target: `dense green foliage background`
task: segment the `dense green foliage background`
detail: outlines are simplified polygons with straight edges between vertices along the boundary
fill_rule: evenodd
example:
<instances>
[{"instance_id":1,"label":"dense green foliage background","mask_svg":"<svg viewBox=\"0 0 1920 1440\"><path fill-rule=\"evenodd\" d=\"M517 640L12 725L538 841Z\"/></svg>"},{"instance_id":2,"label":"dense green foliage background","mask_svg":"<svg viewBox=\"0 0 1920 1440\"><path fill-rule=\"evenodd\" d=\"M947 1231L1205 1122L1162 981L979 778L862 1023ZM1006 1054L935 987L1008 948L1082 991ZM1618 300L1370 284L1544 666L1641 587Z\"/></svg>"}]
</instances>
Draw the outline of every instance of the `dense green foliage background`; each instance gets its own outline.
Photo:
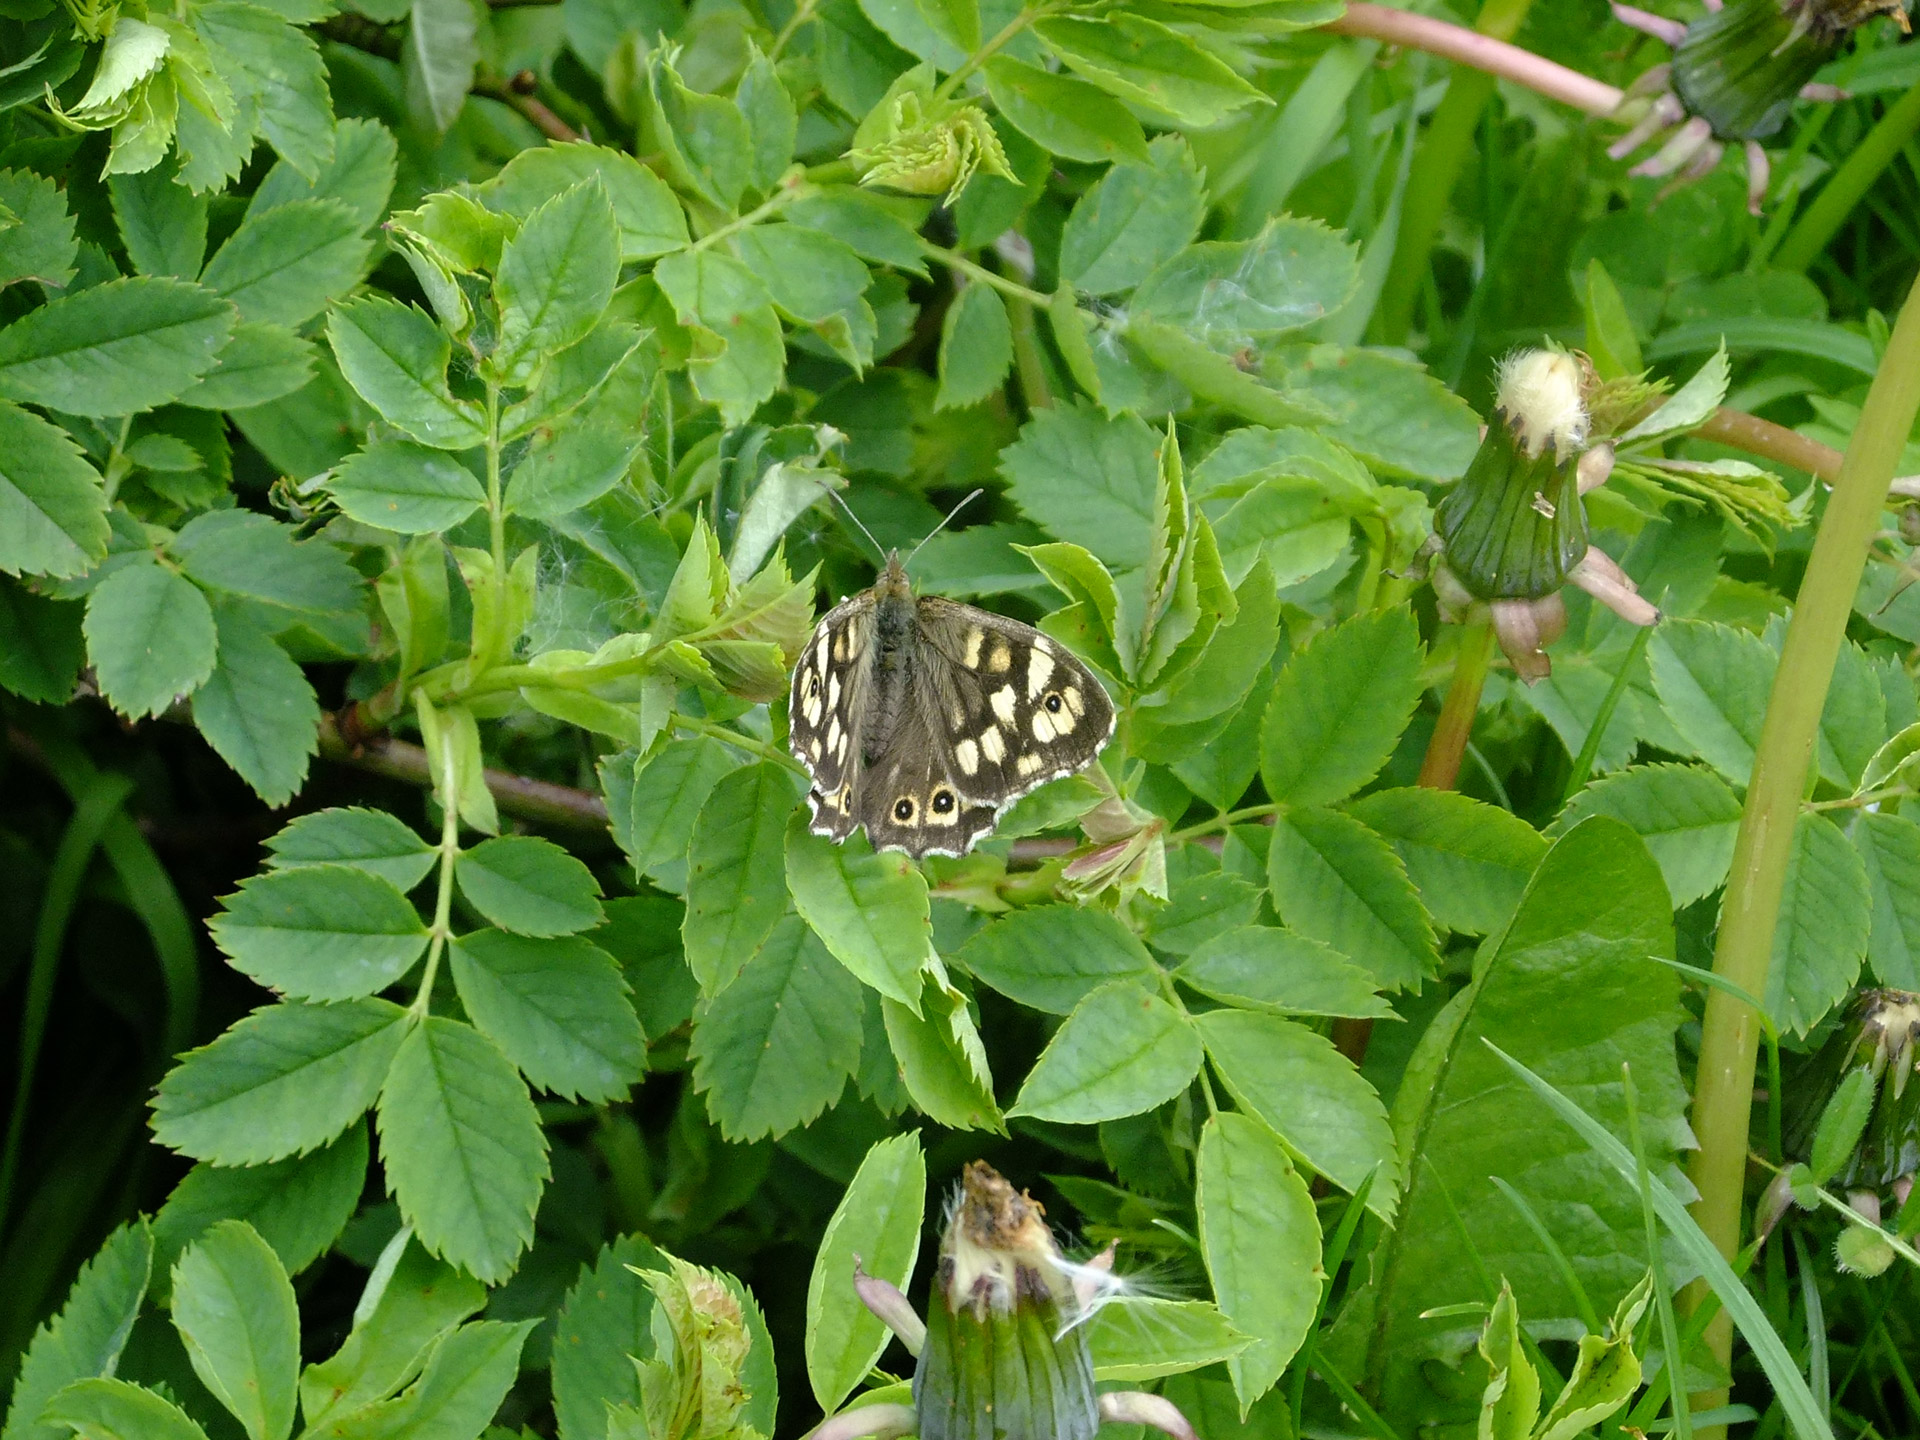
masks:
<instances>
[{"instance_id":1,"label":"dense green foliage background","mask_svg":"<svg viewBox=\"0 0 1920 1440\"><path fill-rule=\"evenodd\" d=\"M1644 1164L1680 1195L1700 989L1769 687L1823 491L1807 477L1686 435L1720 401L1843 447L1920 251L1920 163L1909 144L1821 251L1775 266L1798 209L1920 68L1883 24L1829 68L1855 98L1796 110L1758 217L1735 161L1666 198L1604 155L1617 129L1490 84L1429 255L1395 253L1430 117L1459 79L1441 61L1322 31L1338 0L1017 7L1006 0L183 1L171 9L0 0L0 705L6 724L0 960L17 1081L0 1167L0 1371L18 1374L5 1440L82 1435L652 1435L631 1354L686 1379L643 1269L670 1253L729 1273L748 1314L747 1406L710 1433L800 1434L902 1355L852 1300L851 1256L924 1296L927 1196L983 1155L1144 1283L1095 1322L1102 1378L1165 1388L1203 1433L1464 1433L1488 1383L1487 1310L1509 1283L1536 1362L1559 1372L1649 1269L1642 1194L1502 1063L1497 1046L1626 1139L1629 1066ZM871 583L872 545L913 547L975 486L987 491L916 554L916 584L1033 621L1102 670L1123 716L1103 765L1024 799L973 856L922 864L810 836L785 738L785 679L820 604ZM1650 639L1575 591L1547 680L1489 679L1456 792L1415 785L1460 641L1421 577L1434 504L1473 457L1498 355L1547 338L1687 389L1589 511L1596 538L1665 614ZM1765 997L1790 1079L1864 984L1920 989L1920 827L1906 814L1920 624L1908 534L1889 510L1828 702ZM1913 1433L1911 1266L1863 1281L1829 1262L1838 1219L1795 1213L1755 1261L1749 1284L1840 1433ZM1622 85L1663 56L1589 0L1556 0L1528 16L1519 43ZM1784 1415L1745 1354L1730 1378L1694 1351L1687 1388L1726 1384L1770 1436ZM1610 1427L1664 1413L1667 1343L1641 1331L1655 1385ZM1774 1085L1754 1134L1768 1164L1786 1162Z\"/></svg>"}]
</instances>

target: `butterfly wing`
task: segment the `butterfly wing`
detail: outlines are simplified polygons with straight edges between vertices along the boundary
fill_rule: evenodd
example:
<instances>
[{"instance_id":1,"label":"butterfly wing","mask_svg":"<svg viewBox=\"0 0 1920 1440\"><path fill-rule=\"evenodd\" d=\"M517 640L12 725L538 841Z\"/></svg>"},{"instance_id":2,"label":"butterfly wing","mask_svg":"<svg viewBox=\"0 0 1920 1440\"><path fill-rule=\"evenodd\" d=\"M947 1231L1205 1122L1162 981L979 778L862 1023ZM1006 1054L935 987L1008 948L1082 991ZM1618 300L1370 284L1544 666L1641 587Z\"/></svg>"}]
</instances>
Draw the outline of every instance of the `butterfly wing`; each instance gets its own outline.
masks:
<instances>
[{"instance_id":1,"label":"butterfly wing","mask_svg":"<svg viewBox=\"0 0 1920 1440\"><path fill-rule=\"evenodd\" d=\"M1112 703L1093 672L1061 645L1029 625L952 601L927 596L919 600L919 635L928 656L918 670L922 711L929 711L936 752L960 793L967 799L1002 807L1050 780L1076 772L1093 760L1111 737L1116 719Z\"/></svg>"},{"instance_id":2,"label":"butterfly wing","mask_svg":"<svg viewBox=\"0 0 1920 1440\"><path fill-rule=\"evenodd\" d=\"M865 771L855 792L856 819L864 826L875 849L903 849L916 859L926 854L963 855L983 836L992 832L999 813L999 804L971 799L959 791L949 757L943 753L940 738L933 726L936 714L922 703L906 706L884 752Z\"/></svg>"},{"instance_id":3,"label":"butterfly wing","mask_svg":"<svg viewBox=\"0 0 1920 1440\"><path fill-rule=\"evenodd\" d=\"M869 661L875 604L871 591L844 600L819 621L795 669L790 697L790 748L811 775L809 799L815 832L842 842L860 821L855 801L862 784L862 735L872 672Z\"/></svg>"}]
</instances>

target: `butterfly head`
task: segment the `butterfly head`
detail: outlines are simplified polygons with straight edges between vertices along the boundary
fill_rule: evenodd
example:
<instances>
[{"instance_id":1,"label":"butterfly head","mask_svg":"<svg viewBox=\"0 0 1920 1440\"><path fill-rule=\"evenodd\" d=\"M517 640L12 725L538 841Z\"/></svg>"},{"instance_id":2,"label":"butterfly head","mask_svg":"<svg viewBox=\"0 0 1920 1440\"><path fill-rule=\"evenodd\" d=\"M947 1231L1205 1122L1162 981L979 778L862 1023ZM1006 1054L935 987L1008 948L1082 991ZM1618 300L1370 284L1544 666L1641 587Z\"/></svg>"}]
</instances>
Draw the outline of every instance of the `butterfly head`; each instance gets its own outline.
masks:
<instances>
[{"instance_id":1,"label":"butterfly head","mask_svg":"<svg viewBox=\"0 0 1920 1440\"><path fill-rule=\"evenodd\" d=\"M911 583L906 572L905 565L897 548L888 552L887 561L876 582L876 589L882 598L911 598L912 592Z\"/></svg>"}]
</instances>

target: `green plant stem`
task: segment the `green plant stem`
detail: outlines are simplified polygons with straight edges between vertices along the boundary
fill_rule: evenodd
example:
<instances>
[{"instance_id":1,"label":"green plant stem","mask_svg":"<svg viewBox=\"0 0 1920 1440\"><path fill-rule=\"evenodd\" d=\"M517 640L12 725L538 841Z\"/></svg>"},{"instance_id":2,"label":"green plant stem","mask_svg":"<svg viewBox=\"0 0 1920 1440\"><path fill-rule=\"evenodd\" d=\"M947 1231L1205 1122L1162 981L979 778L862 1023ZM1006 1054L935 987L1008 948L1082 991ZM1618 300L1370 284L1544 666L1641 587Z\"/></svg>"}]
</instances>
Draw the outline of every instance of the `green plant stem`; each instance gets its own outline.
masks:
<instances>
[{"instance_id":1,"label":"green plant stem","mask_svg":"<svg viewBox=\"0 0 1920 1440\"><path fill-rule=\"evenodd\" d=\"M1277 814L1280 807L1270 802L1227 812L1174 832L1167 837L1170 844L1186 842L1249 820L1266 820Z\"/></svg>"},{"instance_id":2,"label":"green plant stem","mask_svg":"<svg viewBox=\"0 0 1920 1440\"><path fill-rule=\"evenodd\" d=\"M703 735L734 747L763 760L781 765L800 774L806 774L803 766L789 754L768 743L700 718L683 715L676 712L670 718L671 725L675 728Z\"/></svg>"},{"instance_id":3,"label":"green plant stem","mask_svg":"<svg viewBox=\"0 0 1920 1440\"><path fill-rule=\"evenodd\" d=\"M1037 330L1033 305L1025 299L1015 298L1007 306L1013 341L1015 371L1022 397L1029 412L1053 408L1055 401L1047 375L1044 357Z\"/></svg>"},{"instance_id":4,"label":"green plant stem","mask_svg":"<svg viewBox=\"0 0 1920 1440\"><path fill-rule=\"evenodd\" d=\"M1426 788L1453 789L1477 713L1494 646L1491 617L1483 617L1465 624L1461 629L1453 676L1416 782Z\"/></svg>"},{"instance_id":5,"label":"green plant stem","mask_svg":"<svg viewBox=\"0 0 1920 1440\"><path fill-rule=\"evenodd\" d=\"M1913 87L1892 104L1817 193L1771 257L1775 269L1803 271L1817 258L1882 174L1920 129L1920 87Z\"/></svg>"},{"instance_id":6,"label":"green plant stem","mask_svg":"<svg viewBox=\"0 0 1920 1440\"><path fill-rule=\"evenodd\" d=\"M1781 894L1824 701L1890 480L1920 404L1920 303L1911 292L1896 323L1817 532L1785 641L1763 724L1724 901L1713 971L1753 995L1765 996ZM1752 1006L1717 988L1707 996L1691 1124L1699 1143L1689 1171L1700 1196L1692 1210L1701 1228L1724 1257L1738 1253L1754 1074L1761 1022ZM1711 1353L1723 1367L1731 1356L1732 1322L1722 1315L1706 1331ZM1696 1397L1700 1409L1715 1409L1726 1402L1723 1392ZM1697 1305L1704 1291L1696 1285L1689 1297Z\"/></svg>"},{"instance_id":7,"label":"green plant stem","mask_svg":"<svg viewBox=\"0 0 1920 1440\"><path fill-rule=\"evenodd\" d=\"M692 243L690 251L697 252L710 247L719 241L759 223L786 206L814 192L814 185L796 168L786 177L766 200L752 210L720 226Z\"/></svg>"},{"instance_id":8,"label":"green plant stem","mask_svg":"<svg viewBox=\"0 0 1920 1440\"><path fill-rule=\"evenodd\" d=\"M455 867L458 856L459 798L451 746L442 746L442 754L434 757L436 772L435 790L443 811L437 891L430 943L418 991L410 1007L410 1013L417 1018L427 1015L441 957L451 937L451 910L455 881Z\"/></svg>"},{"instance_id":9,"label":"green plant stem","mask_svg":"<svg viewBox=\"0 0 1920 1440\"><path fill-rule=\"evenodd\" d=\"M1403 344L1411 327L1415 306L1428 270L1430 253L1458 177L1472 146L1482 113L1495 90L1495 77L1481 69L1456 69L1419 145L1403 200L1393 259L1378 302L1375 324L1380 340L1391 345ZM1484 0L1473 28L1476 32L1503 41L1510 40L1523 22L1533 0Z\"/></svg>"},{"instance_id":10,"label":"green plant stem","mask_svg":"<svg viewBox=\"0 0 1920 1440\"><path fill-rule=\"evenodd\" d=\"M818 7L819 0L799 0L792 15L776 36L768 52L769 61L777 61L788 44L803 25L812 19Z\"/></svg>"},{"instance_id":11,"label":"green plant stem","mask_svg":"<svg viewBox=\"0 0 1920 1440\"><path fill-rule=\"evenodd\" d=\"M936 100L945 100L990 58L1030 25L1050 12L1055 6L1043 4L1024 8L998 32L987 40L937 87L933 95Z\"/></svg>"},{"instance_id":12,"label":"green plant stem","mask_svg":"<svg viewBox=\"0 0 1920 1440\"><path fill-rule=\"evenodd\" d=\"M1652 626L1637 629L1625 657L1589 727L1589 731L1573 764L1563 794L1563 803L1584 787L1591 774L1605 733L1630 681L1631 672L1644 653L1650 638Z\"/></svg>"},{"instance_id":13,"label":"green plant stem","mask_svg":"<svg viewBox=\"0 0 1920 1440\"><path fill-rule=\"evenodd\" d=\"M1050 297L984 267L957 252L921 238L920 247L928 257L977 281L987 284L1013 299L1026 302L1029 306L1044 309L1052 302Z\"/></svg>"}]
</instances>

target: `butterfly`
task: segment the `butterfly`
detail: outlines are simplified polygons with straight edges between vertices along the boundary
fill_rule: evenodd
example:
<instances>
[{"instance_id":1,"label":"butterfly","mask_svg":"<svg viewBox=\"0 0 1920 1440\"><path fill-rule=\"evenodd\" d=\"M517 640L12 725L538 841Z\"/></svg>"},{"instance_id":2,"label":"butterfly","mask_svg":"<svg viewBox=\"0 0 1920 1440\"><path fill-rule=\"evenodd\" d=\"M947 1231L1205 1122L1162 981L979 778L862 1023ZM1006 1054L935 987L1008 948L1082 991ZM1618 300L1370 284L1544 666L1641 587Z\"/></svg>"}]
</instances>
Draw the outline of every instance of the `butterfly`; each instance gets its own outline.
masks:
<instances>
[{"instance_id":1,"label":"butterfly","mask_svg":"<svg viewBox=\"0 0 1920 1440\"><path fill-rule=\"evenodd\" d=\"M1002 809L1045 782L1076 772L1092 761L1113 735L1115 707L1095 675L1061 645L1030 626L959 602L915 594L896 550L873 587L840 603L820 619L794 671L790 701L790 748L811 775L812 831L842 842L863 825L874 849L902 849L910 855L963 855L993 830Z\"/></svg>"}]
</instances>

